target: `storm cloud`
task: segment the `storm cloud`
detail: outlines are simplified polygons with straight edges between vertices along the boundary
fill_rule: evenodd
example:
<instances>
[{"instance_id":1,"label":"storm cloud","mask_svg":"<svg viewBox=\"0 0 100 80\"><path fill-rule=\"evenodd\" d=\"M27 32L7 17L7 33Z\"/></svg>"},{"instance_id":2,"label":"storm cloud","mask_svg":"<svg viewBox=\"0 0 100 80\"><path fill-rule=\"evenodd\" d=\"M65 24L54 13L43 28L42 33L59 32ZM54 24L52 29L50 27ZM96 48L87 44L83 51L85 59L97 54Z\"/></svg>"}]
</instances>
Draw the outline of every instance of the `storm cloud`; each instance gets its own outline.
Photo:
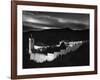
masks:
<instances>
[{"instance_id":1,"label":"storm cloud","mask_svg":"<svg viewBox=\"0 0 100 80\"><path fill-rule=\"evenodd\" d=\"M23 31L33 31L31 30L35 31L34 30L38 31L38 30L53 29L58 29L65 28L69 28L73 30L82 30L89 29L89 14L85 14L73 13L64 13L50 12L39 12L27 11L23 11L22 21L23 23Z\"/></svg>"}]
</instances>

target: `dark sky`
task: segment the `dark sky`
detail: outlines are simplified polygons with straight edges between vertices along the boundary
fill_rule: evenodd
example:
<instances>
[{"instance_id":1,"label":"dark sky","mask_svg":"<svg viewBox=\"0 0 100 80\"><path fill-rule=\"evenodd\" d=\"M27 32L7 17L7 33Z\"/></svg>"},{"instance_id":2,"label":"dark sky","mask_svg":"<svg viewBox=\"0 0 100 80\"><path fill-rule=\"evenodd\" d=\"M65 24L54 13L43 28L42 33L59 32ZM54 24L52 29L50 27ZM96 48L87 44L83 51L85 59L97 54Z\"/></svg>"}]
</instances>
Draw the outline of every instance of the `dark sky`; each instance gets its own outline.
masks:
<instances>
[{"instance_id":1,"label":"dark sky","mask_svg":"<svg viewBox=\"0 0 100 80\"><path fill-rule=\"evenodd\" d=\"M89 29L89 14L85 14L73 13L63 13L49 12L37 12L27 11L23 11L23 14L22 18L24 27L23 25L24 32L25 31L33 30L37 30L52 29L56 29L65 28L69 28L73 30L80 30Z\"/></svg>"}]
</instances>

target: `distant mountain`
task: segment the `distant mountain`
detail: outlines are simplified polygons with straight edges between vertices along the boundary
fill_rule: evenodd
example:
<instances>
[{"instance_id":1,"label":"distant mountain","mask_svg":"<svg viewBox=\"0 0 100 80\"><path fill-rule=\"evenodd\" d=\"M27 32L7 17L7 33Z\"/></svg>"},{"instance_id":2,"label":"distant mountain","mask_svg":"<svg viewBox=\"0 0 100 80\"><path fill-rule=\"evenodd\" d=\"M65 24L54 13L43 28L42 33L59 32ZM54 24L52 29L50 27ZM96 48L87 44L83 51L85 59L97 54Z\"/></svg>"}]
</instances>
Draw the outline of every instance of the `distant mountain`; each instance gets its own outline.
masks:
<instances>
[{"instance_id":1,"label":"distant mountain","mask_svg":"<svg viewBox=\"0 0 100 80\"><path fill-rule=\"evenodd\" d=\"M26 37L30 37L31 34L32 36L35 40L36 41L40 42L44 42L48 44L50 43L51 44L52 43L53 44L58 41L65 40L71 41L80 40L89 40L89 30L88 29L86 30L80 30L82 31L78 30L72 30L68 28L63 28L65 29L51 29L38 31L34 31L24 32L25 39Z\"/></svg>"}]
</instances>

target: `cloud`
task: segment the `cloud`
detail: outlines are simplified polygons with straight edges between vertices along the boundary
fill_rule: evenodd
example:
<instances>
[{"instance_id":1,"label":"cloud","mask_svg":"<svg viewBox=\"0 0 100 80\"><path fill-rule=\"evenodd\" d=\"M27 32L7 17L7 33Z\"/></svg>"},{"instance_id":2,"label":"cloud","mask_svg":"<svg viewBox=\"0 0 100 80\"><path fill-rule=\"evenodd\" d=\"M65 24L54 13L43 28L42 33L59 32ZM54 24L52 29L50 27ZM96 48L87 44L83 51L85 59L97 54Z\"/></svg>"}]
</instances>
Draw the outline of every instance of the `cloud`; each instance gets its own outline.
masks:
<instances>
[{"instance_id":1,"label":"cloud","mask_svg":"<svg viewBox=\"0 0 100 80\"><path fill-rule=\"evenodd\" d=\"M80 30L89 29L89 15L87 14L76 14L72 13L74 14L70 13L65 13L67 14L63 13L55 13L45 12L47 13L43 12L45 13L41 12L37 12L23 11L23 19L22 17L23 23L23 25L25 28L26 26L29 31L28 27L30 28L31 26L32 30L37 30L52 29L67 28L69 28L73 30ZM23 30L26 31L28 30Z\"/></svg>"},{"instance_id":2,"label":"cloud","mask_svg":"<svg viewBox=\"0 0 100 80\"><path fill-rule=\"evenodd\" d=\"M51 17L52 16L40 15L42 14L38 15L40 14L36 15L38 14L34 14L30 12L23 12L23 22L37 23L38 25L38 23L45 24L49 24L47 25L57 23L57 20L56 19Z\"/></svg>"}]
</instances>

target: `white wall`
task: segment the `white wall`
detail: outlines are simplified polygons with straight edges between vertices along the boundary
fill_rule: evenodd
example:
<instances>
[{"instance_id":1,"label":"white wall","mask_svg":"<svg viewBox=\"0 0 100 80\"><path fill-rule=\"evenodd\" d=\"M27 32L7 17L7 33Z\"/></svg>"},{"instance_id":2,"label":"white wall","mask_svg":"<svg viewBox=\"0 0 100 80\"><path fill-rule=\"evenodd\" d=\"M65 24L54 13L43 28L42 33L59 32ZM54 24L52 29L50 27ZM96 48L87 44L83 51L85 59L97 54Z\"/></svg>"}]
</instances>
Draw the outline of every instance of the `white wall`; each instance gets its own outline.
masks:
<instances>
[{"instance_id":1,"label":"white wall","mask_svg":"<svg viewBox=\"0 0 100 80\"><path fill-rule=\"evenodd\" d=\"M0 80L10 80L10 76L11 72L9 71L11 71L10 67L11 69L11 4L10 0L0 0ZM99 74L97 75L91 75L75 76L71 76L61 77L49 78L29 79L32 80L100 80L100 70L100 68L98 72ZM100 7L99 5L100 1L100 0L29 0L32 1L42 1L49 2L64 3L70 3L83 4L98 5L99 7L99 11L98 10L99 14L98 12L99 16L98 15L99 20L97 21L100 21ZM99 49L98 56L98 67L100 67L100 57L99 59L100 53L99 55L100 50ZM98 35L100 32L100 31L98 31ZM100 36L99 39L98 41L100 41ZM100 26L100 24L97 25ZM100 42L97 43L100 44Z\"/></svg>"}]
</instances>

